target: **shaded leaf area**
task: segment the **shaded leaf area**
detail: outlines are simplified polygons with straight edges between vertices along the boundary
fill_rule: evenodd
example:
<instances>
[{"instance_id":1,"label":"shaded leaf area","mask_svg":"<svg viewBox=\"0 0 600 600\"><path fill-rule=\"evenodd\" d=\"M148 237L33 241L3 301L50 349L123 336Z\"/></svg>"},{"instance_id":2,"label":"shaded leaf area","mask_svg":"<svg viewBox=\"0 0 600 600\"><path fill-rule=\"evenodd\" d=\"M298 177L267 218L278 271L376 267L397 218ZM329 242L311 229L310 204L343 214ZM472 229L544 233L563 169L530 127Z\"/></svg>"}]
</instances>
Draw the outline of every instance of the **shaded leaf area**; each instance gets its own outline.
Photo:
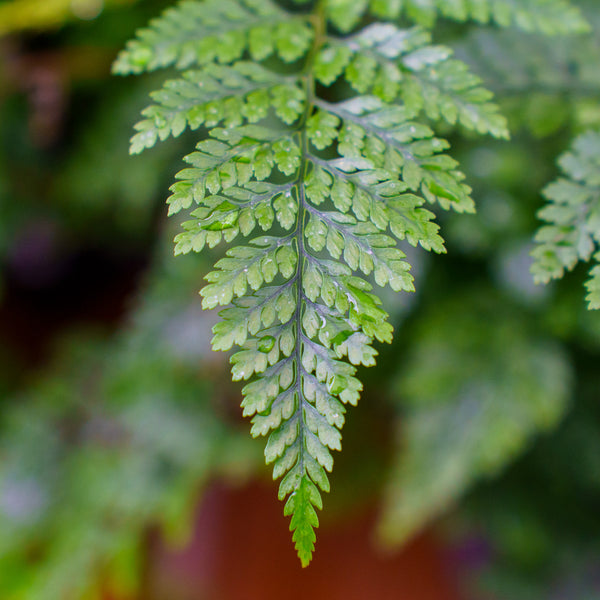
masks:
<instances>
[{"instance_id":1,"label":"shaded leaf area","mask_svg":"<svg viewBox=\"0 0 600 600\"><path fill-rule=\"evenodd\" d=\"M384 540L397 543L405 541L432 519L445 513L478 480L495 476L526 448L534 434L555 427L565 413L570 395L571 373L569 362L559 346L528 331L526 323L518 318L509 316L500 299L474 293L425 312L417 326L416 340L407 356L398 385L398 400L407 409L399 424L399 446L396 464L393 468L385 498L385 508L379 530Z\"/></svg>"},{"instance_id":2,"label":"shaded leaf area","mask_svg":"<svg viewBox=\"0 0 600 600\"><path fill-rule=\"evenodd\" d=\"M600 134L590 130L576 139L571 150L560 157L559 164L565 175L545 188L544 193L548 201L547 205L539 211L538 216L548 224L541 227L536 236L537 247L533 250L534 263L532 269L536 281L546 283L553 279L561 278L567 270L572 270L579 261L588 262L593 256L595 263L600 259L598 245L600 238ZM600 309L600 266L594 265L590 272L590 279L585 283L588 291L587 300L590 309Z\"/></svg>"},{"instance_id":3,"label":"shaded leaf area","mask_svg":"<svg viewBox=\"0 0 600 600\"><path fill-rule=\"evenodd\" d=\"M141 540L149 525L159 525L171 540L183 539L188 531L196 502L205 482L214 475L242 476L257 468L259 457L245 436L215 411L213 384L205 377L210 349L203 341L211 324L199 321L193 308L197 265L191 261L169 259L154 270L132 323L116 339L107 341L91 333L79 333L64 341L57 359L29 390L13 398L1 418L0 511L0 588L4 597L46 600L80 597L98 598L102 586L124 595L135 594L143 574Z\"/></svg>"},{"instance_id":4,"label":"shaded leaf area","mask_svg":"<svg viewBox=\"0 0 600 600\"><path fill-rule=\"evenodd\" d=\"M600 451L599 443L597 389L594 379L581 376L592 366L579 364L579 383L576 388L578 401L560 428L543 439L503 475L498 482L482 485L466 500L465 512L480 535L486 535L495 559L484 567L477 586L482 594L510 593L511 598L518 600L534 597L556 599L567 597L574 600L586 600L598 595L598 568L600 520L595 509L600 495L599 463Z\"/></svg>"}]
</instances>

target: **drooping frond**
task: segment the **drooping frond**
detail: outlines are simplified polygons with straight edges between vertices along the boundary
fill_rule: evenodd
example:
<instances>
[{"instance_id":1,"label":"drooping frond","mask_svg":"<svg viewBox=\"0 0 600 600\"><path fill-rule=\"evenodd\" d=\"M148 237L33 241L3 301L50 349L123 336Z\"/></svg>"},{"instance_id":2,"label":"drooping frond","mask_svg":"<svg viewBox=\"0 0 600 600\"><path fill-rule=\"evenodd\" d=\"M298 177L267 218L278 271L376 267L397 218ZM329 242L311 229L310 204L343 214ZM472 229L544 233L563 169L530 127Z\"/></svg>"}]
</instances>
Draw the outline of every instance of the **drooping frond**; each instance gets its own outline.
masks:
<instances>
[{"instance_id":1,"label":"drooping frond","mask_svg":"<svg viewBox=\"0 0 600 600\"><path fill-rule=\"evenodd\" d=\"M588 31L589 27L577 7L567 0L405 0L370 0L371 10L382 17L398 16L404 14L416 22L430 27L439 16L460 21L472 20L484 24L493 23L503 27L515 26L523 30L531 32L537 31L547 34L567 34Z\"/></svg>"},{"instance_id":2,"label":"drooping frond","mask_svg":"<svg viewBox=\"0 0 600 600\"><path fill-rule=\"evenodd\" d=\"M386 543L404 543L433 519L447 511L477 481L495 475L521 453L533 436L556 425L568 407L571 372L567 357L558 346L530 331L527 323L511 315L505 300L476 290L461 295L425 312L418 324L416 343L406 357L398 384L398 397L406 406L406 413L398 420L398 451L386 491L379 534Z\"/></svg>"},{"instance_id":3,"label":"drooping frond","mask_svg":"<svg viewBox=\"0 0 600 600\"><path fill-rule=\"evenodd\" d=\"M226 351L240 347L231 357L233 380L244 381L243 414L252 418L252 434L267 436L265 459L274 466L274 478L282 478L279 490L302 564L308 564L313 551L322 491L329 491L328 473L333 467L332 450L339 450L346 406L357 404L362 385L356 376L357 367L375 364L374 341L391 342L392 330L373 285L404 291L414 290L409 264L399 241L440 253L446 249L426 202L462 212L474 210L469 188L448 151L448 142L435 136L428 123L439 119L497 137L507 137L506 125L481 82L461 62L450 58L450 50L432 45L430 35L420 28L400 29L392 23L376 23L351 36L337 36L326 32L353 28L369 5L358 2L346 23L339 11L350 6L344 2L299 3L293 12L265 0L187 0L170 10L140 33L116 61L116 72L135 72L170 65L185 71L152 95L153 105L144 111L131 147L134 154L188 128L209 131L185 160L189 166L178 174L169 202L169 213L190 212L176 243L176 253L198 252L225 242L231 246L209 274L201 292L203 308L224 307L214 331L213 349Z\"/></svg>"},{"instance_id":4,"label":"drooping frond","mask_svg":"<svg viewBox=\"0 0 600 600\"><path fill-rule=\"evenodd\" d=\"M573 269L578 262L593 259L596 265L590 271L591 278L586 284L588 291L587 297L589 308L596 309L600 308L600 254L600 132L589 131L579 136L574 142L572 149L560 158L559 163L564 175L543 191L549 203L538 212L538 216L548 224L541 227L536 236L537 247L533 250L534 263L532 269L536 282L547 283L552 279L560 279L566 271Z\"/></svg>"}]
</instances>

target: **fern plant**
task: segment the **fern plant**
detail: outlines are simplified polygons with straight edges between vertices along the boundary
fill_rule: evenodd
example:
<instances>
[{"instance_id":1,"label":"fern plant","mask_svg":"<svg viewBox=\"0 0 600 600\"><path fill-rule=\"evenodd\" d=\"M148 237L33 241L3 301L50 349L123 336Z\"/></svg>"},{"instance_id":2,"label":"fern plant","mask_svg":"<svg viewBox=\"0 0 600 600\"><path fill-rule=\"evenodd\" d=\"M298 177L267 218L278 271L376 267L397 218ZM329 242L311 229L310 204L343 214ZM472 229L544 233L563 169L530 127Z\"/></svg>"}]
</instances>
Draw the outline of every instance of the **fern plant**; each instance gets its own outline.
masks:
<instances>
[{"instance_id":1,"label":"fern plant","mask_svg":"<svg viewBox=\"0 0 600 600\"><path fill-rule=\"evenodd\" d=\"M455 160L447 154L448 142L435 136L431 126L440 121L499 138L508 138L507 124L478 77L447 48L433 43L428 30L438 16L561 33L586 29L578 10L562 0L429 0L330 0L282 2L267 0L184 0L137 34L113 65L117 74L136 74L168 66L182 72L154 93L132 140L131 153L137 153L189 128L198 131L201 141L185 159L189 166L178 174L168 202L170 215L185 211L189 216L176 240L176 254L196 253L224 242L231 246L206 277L208 284L201 290L203 308L224 307L212 341L215 351L240 347L231 357L233 379L244 381L243 415L252 417L252 436L268 436L265 455L280 483L279 492L301 562L305 566L312 560L322 492L329 490L328 474L333 466L332 450L339 450L346 405L356 405L362 388L356 368L375 364L375 342L391 342L392 328L373 286L389 286L396 292L414 291L409 262L399 245L404 242L439 254L446 251L430 206L471 213L475 206Z\"/></svg>"},{"instance_id":2,"label":"fern plant","mask_svg":"<svg viewBox=\"0 0 600 600\"><path fill-rule=\"evenodd\" d=\"M512 124L522 125L538 136L550 135L565 126L567 119L572 119L578 132L571 148L559 158L558 163L562 176L541 191L548 203L537 213L543 224L536 234L531 271L537 284L560 279L580 262L595 262L586 281L588 309L600 309L600 269L596 264L600 258L597 252L600 239L600 227L598 199L600 176L600 134L598 130L597 100L600 95L600 80L597 65L600 48L598 35L572 36L559 40L536 36L524 37L509 31L474 30L460 41L458 51L478 73L485 73L487 82L498 96L501 105L510 115ZM582 0L586 21L596 31L600 22L596 3Z\"/></svg>"},{"instance_id":3,"label":"fern plant","mask_svg":"<svg viewBox=\"0 0 600 600\"><path fill-rule=\"evenodd\" d=\"M559 160L559 164L565 175L545 188L544 193L549 202L539 213L540 218L547 222L536 234L537 245L533 252L534 262L532 270L536 280L545 283L563 276L565 270L572 270L579 261L588 261L593 258L595 264L590 271L590 279L586 282L588 305L590 309L600 309L600 256L599 246L600 242L600 132L589 131L579 136L574 142L572 150L564 154Z\"/></svg>"}]
</instances>

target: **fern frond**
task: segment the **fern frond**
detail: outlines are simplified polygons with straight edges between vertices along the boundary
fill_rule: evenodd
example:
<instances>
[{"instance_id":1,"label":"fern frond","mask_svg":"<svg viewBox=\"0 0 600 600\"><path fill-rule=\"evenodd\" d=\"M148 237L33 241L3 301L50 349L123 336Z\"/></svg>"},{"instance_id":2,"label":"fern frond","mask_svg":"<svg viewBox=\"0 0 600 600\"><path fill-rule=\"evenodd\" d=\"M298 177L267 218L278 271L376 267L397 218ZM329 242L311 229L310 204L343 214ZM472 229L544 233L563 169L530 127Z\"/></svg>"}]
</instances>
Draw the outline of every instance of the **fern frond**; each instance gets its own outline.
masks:
<instances>
[{"instance_id":1,"label":"fern frond","mask_svg":"<svg viewBox=\"0 0 600 600\"><path fill-rule=\"evenodd\" d=\"M298 77L281 77L255 63L239 62L231 66L210 65L201 71L187 71L182 78L168 81L162 90L153 93L152 97L156 103L142 111L146 119L135 125L139 133L131 139L131 152L136 153L155 145L157 139L164 140L170 136L179 136L188 126L194 130L202 126L210 128L222 124L228 127L236 127L246 122L254 123L266 117L272 105L278 116L288 123L294 121L303 110L301 90L297 86Z\"/></svg>"},{"instance_id":2,"label":"fern frond","mask_svg":"<svg viewBox=\"0 0 600 600\"><path fill-rule=\"evenodd\" d=\"M370 0L370 6L373 13L386 18L397 17L403 14L419 24L431 27L438 16L460 21L472 20L484 24L493 23L502 27L514 26L529 32L537 31L547 34L562 34L577 33L589 31L589 26L582 16L578 7L565 0L405 0Z\"/></svg>"},{"instance_id":3,"label":"fern frond","mask_svg":"<svg viewBox=\"0 0 600 600\"><path fill-rule=\"evenodd\" d=\"M549 224L541 227L536 236L537 247L532 252L534 260L532 271L537 283L547 283L552 279L560 279L566 270L572 270L579 261L588 261L593 258L595 262L600 262L599 246L600 242L600 132L589 131L579 136L574 142L572 149L559 159L559 165L565 175L545 188L544 193L549 203L539 211L538 216ZM600 308L600 269L596 266L591 271L591 279L587 282L589 308L596 309Z\"/></svg>"},{"instance_id":4,"label":"fern frond","mask_svg":"<svg viewBox=\"0 0 600 600\"><path fill-rule=\"evenodd\" d=\"M589 28L578 7L566 0L331 0L327 3L328 17L339 30L347 32L357 25L361 18L368 12L381 19L395 19L404 16L421 25L431 27L439 16L459 21L473 20L483 24L493 23L503 27L515 26L529 32L537 31L547 34L564 34L586 32Z\"/></svg>"},{"instance_id":5,"label":"fern frond","mask_svg":"<svg viewBox=\"0 0 600 600\"><path fill-rule=\"evenodd\" d=\"M173 65L180 69L187 68L195 64L206 65L213 63L229 64L242 58L247 51L254 60L263 60L273 54L288 62L300 59L309 49L313 33L305 15L292 15L270 0L185 0L167 11L162 16L152 21L149 27L138 32L136 39L129 42L126 49L120 53L113 67L114 72L120 74L135 74Z\"/></svg>"},{"instance_id":6,"label":"fern frond","mask_svg":"<svg viewBox=\"0 0 600 600\"><path fill-rule=\"evenodd\" d=\"M350 182L364 190L376 202L373 206L374 211L382 204L390 206L390 201L383 201L382 196L389 196L389 192L381 194L376 193L382 186L373 191L370 187L377 177L389 172L387 190L402 191L401 180L405 189L421 193L430 202L436 202L445 209L452 208L460 212L475 210L470 195L471 189L463 183L464 175L456 169L457 162L440 152L448 148L448 142L434 137L431 129L422 123L408 119L406 107L388 106L375 97L357 97L349 101L331 104L321 100L316 101L317 106L339 117L342 127L338 139L338 151L347 160L329 163L329 172L332 177ZM379 170L374 174L372 166ZM360 174L366 170L368 175ZM377 179L379 186L382 179ZM388 215L394 213L388 210Z\"/></svg>"},{"instance_id":7,"label":"fern frond","mask_svg":"<svg viewBox=\"0 0 600 600\"><path fill-rule=\"evenodd\" d=\"M187 0L165 14L128 46L115 65L118 72L134 72L169 65L188 70L153 94L154 105L145 110L130 150L135 153L187 128L204 128L208 133L186 160L189 166L178 174L169 199L169 214L192 211L176 241L176 253L183 254L239 239L216 264L201 292L203 308L224 307L214 331L213 349L226 351L240 347L231 357L233 380L244 381L243 415L252 418L252 436L268 436L265 457L276 478L282 478L279 490L302 564L308 564L313 551L322 491L329 491L328 473L333 467L332 450L339 450L346 404L357 404L362 386L356 375L357 366L375 364L374 341L391 342L392 330L372 284L406 292L414 289L409 263L398 245L401 240L438 253L446 251L432 212L423 207L427 202L458 211L473 211L473 201L454 160L445 153L449 143L436 137L425 121L441 119L499 137L507 136L505 123L479 80L446 49L431 44L430 35L421 29L402 30L391 24L373 24L357 34L344 37L328 35L326 31L351 29L370 5L329 0L309 5L298 1L297 12L289 12L266 0ZM336 89L354 89L335 102L323 90L338 80L351 84ZM262 61L276 52L277 60ZM258 50L256 36L265 42Z\"/></svg>"},{"instance_id":8,"label":"fern frond","mask_svg":"<svg viewBox=\"0 0 600 600\"><path fill-rule=\"evenodd\" d=\"M401 100L408 114L415 117L423 112L434 121L442 119L451 124L458 123L481 134L489 133L498 138L508 138L507 122L498 112L497 106L491 102L492 94L481 86L481 80L470 72L464 63L450 58L452 52L449 48L431 45L431 34L420 28L403 30L390 23L376 23L365 28L358 34L344 38L331 38L316 59L315 72L319 81L328 86L343 73L350 85L359 93L373 93L386 102Z\"/></svg>"}]
</instances>

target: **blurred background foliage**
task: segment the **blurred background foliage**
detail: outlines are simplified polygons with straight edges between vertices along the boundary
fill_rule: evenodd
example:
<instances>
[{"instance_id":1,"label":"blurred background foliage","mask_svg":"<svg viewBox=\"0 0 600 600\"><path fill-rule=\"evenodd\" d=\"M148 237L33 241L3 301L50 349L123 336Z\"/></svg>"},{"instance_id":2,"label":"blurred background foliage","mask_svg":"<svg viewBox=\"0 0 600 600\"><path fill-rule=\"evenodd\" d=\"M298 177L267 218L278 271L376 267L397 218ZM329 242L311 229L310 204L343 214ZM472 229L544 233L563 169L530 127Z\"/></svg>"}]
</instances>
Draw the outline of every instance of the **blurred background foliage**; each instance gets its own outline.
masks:
<instances>
[{"instance_id":1,"label":"blurred background foliage","mask_svg":"<svg viewBox=\"0 0 600 600\"><path fill-rule=\"evenodd\" d=\"M110 590L121 598L155 598L144 584L148 569L145 545L149 529L159 526L174 543L188 537L195 508L211 481L268 478L259 443L251 441L239 410L239 388L229 382L226 358L210 353L211 316L203 315L197 293L208 262L197 256L173 259L171 241L178 227L165 221L164 197L183 154L194 141L191 134L132 159L126 155L131 127L154 84L152 77L121 80L108 74L114 55L136 29L170 3L166 0L6 0L0 3L0 458L0 597L10 600L96 599ZM514 134L510 142L472 140L448 131L479 206L476 216L440 214L449 252L445 257L416 256L416 297L386 298L396 323L395 343L381 350L378 367L362 373L366 389L359 409L348 417L344 452L339 457L327 510L342 516L354 505L379 505L378 542L397 548L433 522L443 543L457 549L464 598L587 600L600 597L600 406L599 397L600 319L586 308L580 286L586 274L580 268L550 287L534 286L528 269L541 189L557 175L556 158L583 129L600 126L600 7L595 0L578 1L595 29L591 34L568 38L545 37L487 27L439 23L435 34L474 67L497 96Z\"/></svg>"}]
</instances>

